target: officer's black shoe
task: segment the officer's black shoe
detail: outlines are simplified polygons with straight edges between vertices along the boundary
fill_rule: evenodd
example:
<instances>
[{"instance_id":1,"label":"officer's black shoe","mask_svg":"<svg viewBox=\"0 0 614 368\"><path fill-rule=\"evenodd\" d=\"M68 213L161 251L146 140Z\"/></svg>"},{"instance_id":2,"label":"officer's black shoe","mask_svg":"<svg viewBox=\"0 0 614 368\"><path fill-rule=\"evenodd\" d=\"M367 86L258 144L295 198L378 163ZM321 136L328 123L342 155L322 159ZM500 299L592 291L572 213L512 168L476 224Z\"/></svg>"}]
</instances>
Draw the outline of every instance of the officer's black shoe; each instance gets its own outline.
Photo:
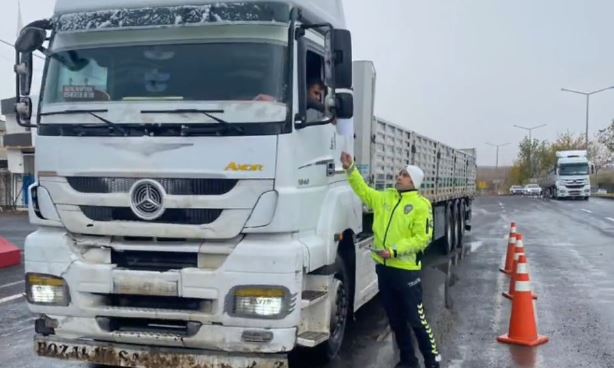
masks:
<instances>
[{"instance_id":1,"label":"officer's black shoe","mask_svg":"<svg viewBox=\"0 0 614 368\"><path fill-rule=\"evenodd\" d=\"M425 363L425 368L440 368L440 366L439 362L433 362L429 363Z\"/></svg>"}]
</instances>

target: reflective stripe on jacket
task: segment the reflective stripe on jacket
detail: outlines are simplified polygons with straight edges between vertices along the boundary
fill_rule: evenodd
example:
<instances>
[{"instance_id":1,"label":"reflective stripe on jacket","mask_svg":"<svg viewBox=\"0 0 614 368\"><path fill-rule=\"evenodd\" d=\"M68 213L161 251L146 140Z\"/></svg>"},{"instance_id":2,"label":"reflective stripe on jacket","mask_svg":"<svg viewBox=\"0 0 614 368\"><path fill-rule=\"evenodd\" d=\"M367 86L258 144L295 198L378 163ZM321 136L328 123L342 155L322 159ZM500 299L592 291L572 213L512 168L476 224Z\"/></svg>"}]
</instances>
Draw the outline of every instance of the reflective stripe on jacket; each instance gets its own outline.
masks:
<instances>
[{"instance_id":1,"label":"reflective stripe on jacket","mask_svg":"<svg viewBox=\"0 0 614 368\"><path fill-rule=\"evenodd\" d=\"M391 252L392 258L385 260L375 253L371 254L376 263L391 267L408 270L421 270L421 263L417 255L422 253L431 242L433 233L433 218L431 202L416 191L400 192L394 188L383 191L378 191L369 187L358 170L353 165L347 172L350 185L358 196L374 213L374 219L372 229L374 233L374 248L379 249L386 249Z\"/></svg>"}]
</instances>

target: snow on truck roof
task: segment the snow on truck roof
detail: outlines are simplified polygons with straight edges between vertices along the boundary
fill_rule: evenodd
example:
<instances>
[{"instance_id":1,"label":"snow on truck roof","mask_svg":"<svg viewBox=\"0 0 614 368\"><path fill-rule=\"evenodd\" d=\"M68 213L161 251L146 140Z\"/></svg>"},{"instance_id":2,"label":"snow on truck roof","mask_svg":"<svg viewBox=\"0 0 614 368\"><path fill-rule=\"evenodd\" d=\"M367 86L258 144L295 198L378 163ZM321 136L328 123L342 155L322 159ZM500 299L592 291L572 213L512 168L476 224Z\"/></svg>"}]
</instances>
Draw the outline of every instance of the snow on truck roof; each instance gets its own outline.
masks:
<instances>
[{"instance_id":1,"label":"snow on truck roof","mask_svg":"<svg viewBox=\"0 0 614 368\"><path fill-rule=\"evenodd\" d=\"M345 28L345 18L343 9L342 0L241 0L237 1L221 0L193 0L189 1L181 0L108 0L104 1L96 0L57 0L54 13L55 16L77 13L131 9L165 7L198 6L216 4L237 4L256 3L285 4L303 9L303 15L312 22L321 23L330 23L336 28Z\"/></svg>"}]
</instances>

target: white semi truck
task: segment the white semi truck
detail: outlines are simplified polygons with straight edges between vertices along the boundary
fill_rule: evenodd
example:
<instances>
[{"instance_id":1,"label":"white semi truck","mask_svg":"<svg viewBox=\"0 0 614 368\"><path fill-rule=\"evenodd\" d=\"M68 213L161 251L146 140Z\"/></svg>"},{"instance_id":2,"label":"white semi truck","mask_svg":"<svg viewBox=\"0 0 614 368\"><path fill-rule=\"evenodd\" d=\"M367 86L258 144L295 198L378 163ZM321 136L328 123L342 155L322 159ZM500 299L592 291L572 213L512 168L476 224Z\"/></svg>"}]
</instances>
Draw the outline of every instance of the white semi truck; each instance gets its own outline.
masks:
<instances>
[{"instance_id":1,"label":"white semi truck","mask_svg":"<svg viewBox=\"0 0 614 368\"><path fill-rule=\"evenodd\" d=\"M36 314L34 348L39 356L126 367L287 367L287 354L297 346L312 348L326 359L338 353L350 315L377 294L376 276L370 255L372 214L364 208L349 186L339 160L341 151L353 152L367 181L379 189L390 187L398 170L409 162L421 166L426 174L422 190L434 203L435 237L445 253L454 254L470 221L476 169L474 150L458 150L373 116L376 71L370 62L352 62L350 33L346 31L341 0L228 1L130 0L57 0L54 17L26 25L17 41L17 119L23 125L36 129L36 182L31 188L30 221L39 228L27 237L25 248L26 291L29 308ZM36 119L31 118L32 53L38 49L47 57ZM329 91L324 102L311 104L307 96L307 82L321 78ZM339 133L353 116L354 136Z\"/></svg>"},{"instance_id":2,"label":"white semi truck","mask_svg":"<svg viewBox=\"0 0 614 368\"><path fill-rule=\"evenodd\" d=\"M593 169L591 164L587 157L587 153L584 149L574 151L560 151L556 152L556 164L552 171L545 177L543 182L541 183L546 196L556 199L565 198L580 198L588 201L591 192L590 175Z\"/></svg>"}]
</instances>

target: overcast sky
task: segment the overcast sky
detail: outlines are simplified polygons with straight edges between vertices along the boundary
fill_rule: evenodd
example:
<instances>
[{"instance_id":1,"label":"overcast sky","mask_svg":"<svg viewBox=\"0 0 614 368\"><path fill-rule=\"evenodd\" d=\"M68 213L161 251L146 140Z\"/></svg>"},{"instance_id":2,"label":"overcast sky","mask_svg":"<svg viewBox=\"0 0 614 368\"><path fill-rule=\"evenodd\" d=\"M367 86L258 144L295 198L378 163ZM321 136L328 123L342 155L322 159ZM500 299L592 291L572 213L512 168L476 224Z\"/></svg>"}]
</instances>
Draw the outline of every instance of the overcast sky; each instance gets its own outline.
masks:
<instances>
[{"instance_id":1,"label":"overcast sky","mask_svg":"<svg viewBox=\"0 0 614 368\"><path fill-rule=\"evenodd\" d=\"M612 25L614 1L608 0L421 0L344 0L349 29L353 32L354 58L374 60L378 75L376 113L380 116L456 147L477 147L479 165L495 165L495 150L484 142L512 144L501 149L500 164L511 164L517 153L517 144L526 133L512 126L515 124L530 126L546 123L547 127L534 131L534 137L552 140L561 132L583 133L585 128L585 101L583 96L560 92L561 87L589 91L614 85L614 56ZM614 90L591 97L591 133L606 126L614 116ZM14 93L13 52L9 47L0 44L0 97L10 97ZM3 0L3 10L0 15L0 39L14 42L17 26L17 0ZM55 0L21 0L24 22L50 16Z\"/></svg>"}]
</instances>

